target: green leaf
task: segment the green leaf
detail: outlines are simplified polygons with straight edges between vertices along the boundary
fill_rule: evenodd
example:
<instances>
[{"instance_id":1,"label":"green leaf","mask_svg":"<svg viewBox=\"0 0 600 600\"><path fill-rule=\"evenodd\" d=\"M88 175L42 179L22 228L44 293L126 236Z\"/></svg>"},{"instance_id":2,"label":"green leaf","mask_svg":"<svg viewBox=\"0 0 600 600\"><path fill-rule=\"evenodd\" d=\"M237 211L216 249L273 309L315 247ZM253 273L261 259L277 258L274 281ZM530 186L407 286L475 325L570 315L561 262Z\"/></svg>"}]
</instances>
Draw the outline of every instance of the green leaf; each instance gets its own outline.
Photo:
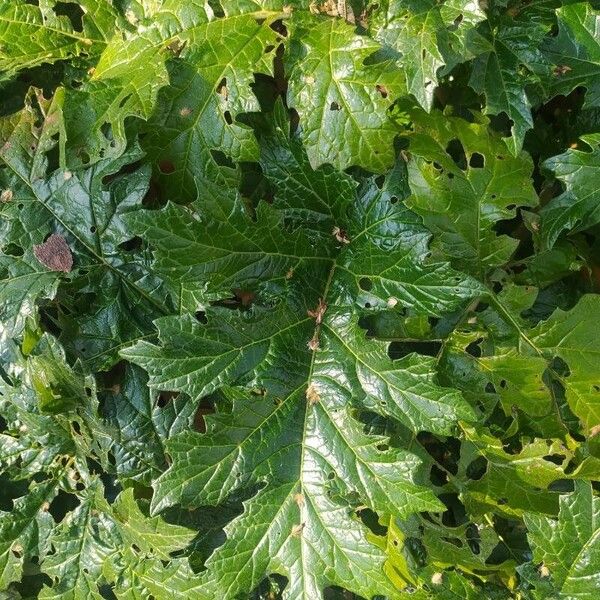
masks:
<instances>
[{"instance_id":1,"label":"green leaf","mask_svg":"<svg viewBox=\"0 0 600 600\"><path fill-rule=\"evenodd\" d=\"M19 71L43 64L48 64L78 56L91 57L97 56L101 53L113 31L118 18L117 10L107 0L80 0L73 2L42 1L37 5L20 0L16 0L0 6L0 38L2 42L0 49L0 77L10 77ZM76 7L83 12L80 27L74 27L73 20L69 18Z\"/></svg>"},{"instance_id":2,"label":"green leaf","mask_svg":"<svg viewBox=\"0 0 600 600\"><path fill-rule=\"evenodd\" d=\"M221 166L215 155L216 150L234 161L249 161L258 159L258 146L250 128L237 120L239 114L259 110L259 104L250 87L254 80L254 72L272 74L272 65L268 62L282 38L270 27L278 13L267 13L259 23L252 14L238 14L211 22L182 33L179 38L185 46L178 61L173 61L170 70L170 86L160 97L157 110L148 125L148 134L143 145L158 167L158 180L169 197L177 201L194 199L198 193L196 179L199 175L230 178L229 169Z\"/></svg>"},{"instance_id":3,"label":"green leaf","mask_svg":"<svg viewBox=\"0 0 600 600\"><path fill-rule=\"evenodd\" d=\"M560 94L566 95L579 86L586 88L585 106L590 107L598 106L600 99L600 87L598 83L598 77L600 73L600 43L598 39L598 31L600 16L588 3L583 2L564 5L557 9L556 14L558 22L558 35L548 39L544 47L544 53L551 66L551 72L547 75L549 89L553 95Z\"/></svg>"},{"instance_id":4,"label":"green leaf","mask_svg":"<svg viewBox=\"0 0 600 600\"><path fill-rule=\"evenodd\" d=\"M176 397L167 402L166 406L162 406L157 397L147 387L147 377L143 371L128 364L121 380L116 380L105 394L104 401L105 413L117 430L113 432L114 440L113 449L118 477L139 481L147 485L162 472L168 463L165 451L165 444L168 438L188 428L193 417L194 405L184 396Z\"/></svg>"},{"instance_id":5,"label":"green leaf","mask_svg":"<svg viewBox=\"0 0 600 600\"><path fill-rule=\"evenodd\" d=\"M401 54L401 63L406 79L406 90L413 95L424 108L430 110L433 104L435 88L438 82L438 71L449 71L458 62L464 61L468 56L464 44L478 22L484 20L484 13L477 4L453 0L442 3L437 3L430 0L388 0L379 3L370 20L370 26L375 38L383 44L391 47Z\"/></svg>"},{"instance_id":6,"label":"green leaf","mask_svg":"<svg viewBox=\"0 0 600 600\"><path fill-rule=\"evenodd\" d=\"M457 117L447 117L436 111L429 115L418 109L408 109L407 113L412 122L413 132L407 132L410 143L409 184L412 194L406 203L423 217L426 225L437 235L433 246L437 255L452 259L455 267L482 278L489 270L507 263L519 243L508 235L498 235L493 227L501 220L514 218L518 206L536 206L537 196L530 180L532 165L529 155L522 153L517 159L507 154L499 137L489 131L486 121L469 123Z\"/></svg>"},{"instance_id":7,"label":"green leaf","mask_svg":"<svg viewBox=\"0 0 600 600\"><path fill-rule=\"evenodd\" d=\"M599 585L598 578L600 520L600 501L594 495L590 483L578 483L572 493L560 497L560 512L557 519L527 514L524 519L529 530L528 538L532 546L535 562L541 562L550 573L553 582L562 597L582 599L593 599Z\"/></svg>"},{"instance_id":8,"label":"green leaf","mask_svg":"<svg viewBox=\"0 0 600 600\"><path fill-rule=\"evenodd\" d=\"M142 252L129 252L121 246L131 238L124 225L123 214L140 203L149 186L149 171L147 167L128 175L119 172L122 166L140 155L135 148L116 161L105 160L77 173L61 168L52 170L47 153L63 150L56 147L55 132L60 131L62 96L58 93L51 105L38 93L39 112L30 104L14 118L10 118L2 125L7 134L7 141L0 151L3 187L11 190L11 201L1 205L8 247L3 248L2 264L8 272L1 283L7 293L2 315L12 337L20 337L26 316L35 315L35 303L39 298L55 296L58 282L63 280L69 292L65 297L59 294L58 304L66 308L65 314L72 312L85 295L83 311L88 315L84 322L65 328L64 339L75 352L79 352L85 339L87 358L92 364L110 364L123 342L145 336L152 326L151 318L164 312L159 283L150 275ZM72 272L59 274L36 256L36 248L51 234L56 234L64 241L72 258ZM42 119L41 132L36 125L36 119Z\"/></svg>"},{"instance_id":9,"label":"green leaf","mask_svg":"<svg viewBox=\"0 0 600 600\"><path fill-rule=\"evenodd\" d=\"M98 600L102 597L99 590L103 563L113 551L114 542L111 538L111 530L99 510L108 510L108 506L102 495L101 487L97 484L86 489L82 495L79 506L66 515L65 519L53 530L48 542L49 546L52 550L42 563L42 569L55 583L50 587L44 587L40 595L41 599L61 598L68 600L91 599Z\"/></svg>"},{"instance_id":10,"label":"green leaf","mask_svg":"<svg viewBox=\"0 0 600 600\"><path fill-rule=\"evenodd\" d=\"M487 21L480 26L477 36L470 41L470 51L476 55L469 84L476 92L485 94L486 101L485 113L492 115L506 114L511 123L511 136L504 138L506 145L513 156L517 157L522 148L525 135L533 125L531 92L529 88L537 86L540 81L540 73L544 72L544 57L539 50L548 28L536 21L527 19L527 14L520 20L516 21L512 18L493 24Z\"/></svg>"},{"instance_id":11,"label":"green leaf","mask_svg":"<svg viewBox=\"0 0 600 600\"><path fill-rule=\"evenodd\" d=\"M558 357L566 363L569 372L560 380L565 387L567 400L571 409L581 420L587 430L600 424L600 390L594 375L598 368L600 357L595 341L594 328L600 314L600 303L596 295L585 295L571 311L558 310L548 319L531 331L527 338L537 348L549 358Z\"/></svg>"},{"instance_id":12,"label":"green leaf","mask_svg":"<svg viewBox=\"0 0 600 600\"><path fill-rule=\"evenodd\" d=\"M590 146L591 152L574 149L569 149L565 153L547 160L543 166L552 171L557 179L564 183L565 190L561 195L551 200L541 211L541 220L540 235L545 246L549 248L553 247L561 233L565 230L575 232L587 229L600 223L600 213L598 201L600 190L595 182L597 172L600 166L600 135L592 134L581 138L584 143Z\"/></svg>"},{"instance_id":13,"label":"green leaf","mask_svg":"<svg viewBox=\"0 0 600 600\"><path fill-rule=\"evenodd\" d=\"M524 446L520 452L513 454L506 452L501 441L483 432L479 433L473 429L465 429L466 438L473 446L464 458L466 468L468 459L474 460L478 454L486 459L486 471L480 479L468 482L463 491L463 500L467 508L472 514L480 515L491 510L509 516L521 516L526 512L549 514L557 514L559 493L546 490L553 481L565 477L564 470L568 462L567 457L568 451L559 443L549 444L544 440L537 440ZM544 458L553 455L562 456L562 462L557 464Z\"/></svg>"},{"instance_id":14,"label":"green leaf","mask_svg":"<svg viewBox=\"0 0 600 600\"><path fill-rule=\"evenodd\" d=\"M433 360L412 354L394 363L387 355L385 343L367 340L356 322L365 305L380 309L401 301L435 314L452 297L468 298L482 289L474 282L443 265L424 262L427 235L402 204L390 201L395 181L380 188L370 179L340 228L347 235L313 232L313 246L299 240L311 230L281 234L271 223L279 211L259 206L256 223L219 201L210 217L196 234L192 212L174 206L162 215L152 213L135 217L136 226L149 218L153 226L142 234L156 240L157 266L165 272L184 257L173 260L167 240L177 231L201 237L205 265L185 276L209 294L254 284L256 306L240 311L204 304L205 325L190 315L158 319L160 346L142 342L121 352L122 356L148 370L150 388L183 392L198 399L228 384L237 388L232 411L224 409L207 418L207 434L182 433L166 443L174 464L156 482L152 505L154 513L177 503L193 507L223 502L230 494L261 484L265 487L245 503L245 513L227 527L228 541L210 558L202 589L226 596L249 590L273 570L285 572L297 597L317 598L326 583L342 585L362 594L386 593L390 586L380 570L384 555L366 540L364 527L347 512L362 503L377 512L391 510L400 516L441 506L422 486L418 458L405 449L388 447L383 436L365 434L353 410L367 410L395 418L415 432L424 429L450 435L458 419L472 420L473 412L459 395L436 385ZM212 271L227 273L228 264L220 266L226 243L227 257L240 253L240 260L224 285L211 291ZM307 563L321 565L318 569L301 568L300 557ZM334 572L325 569L332 559L341 567ZM184 228L173 220L176 214L188 221ZM186 241L180 248L190 256L190 244ZM293 205L292 193L283 205Z\"/></svg>"},{"instance_id":15,"label":"green leaf","mask_svg":"<svg viewBox=\"0 0 600 600\"><path fill-rule=\"evenodd\" d=\"M368 62L381 46L368 37L356 34L351 26L340 20L311 17L301 13L290 22L292 40L297 42L287 61L287 68L289 72L288 105L296 110L300 117L301 136L311 164L315 168L324 163L329 163L340 170L355 164L374 172L382 172L394 163L394 155L392 143L396 131L386 112L393 100L404 91L404 77L391 60Z\"/></svg>"},{"instance_id":16,"label":"green leaf","mask_svg":"<svg viewBox=\"0 0 600 600\"><path fill-rule=\"evenodd\" d=\"M47 509L57 492L56 482L51 480L40 484L34 484L25 496L15 500L13 509L8 512L0 511L0 584L5 590L11 582L17 581L21 578L24 560L33 556L43 557L48 550L48 537L54 526L54 522Z\"/></svg>"},{"instance_id":17,"label":"green leaf","mask_svg":"<svg viewBox=\"0 0 600 600\"><path fill-rule=\"evenodd\" d=\"M600 140L598 3L566 0L11 0L0 4L0 599L239 600L458 599L481 600L591 598L597 597L596 494L600 480L600 367L596 336L600 310L600 226L596 177Z\"/></svg>"},{"instance_id":18,"label":"green leaf","mask_svg":"<svg viewBox=\"0 0 600 600\"><path fill-rule=\"evenodd\" d=\"M180 550L189 544L195 536L195 532L185 527L167 523L160 517L149 517L143 512L134 498L133 488L122 492L112 506L112 511L115 519L121 527L121 533L124 542L139 549L137 551L148 555L152 554L164 560L169 560L171 553Z\"/></svg>"}]
</instances>

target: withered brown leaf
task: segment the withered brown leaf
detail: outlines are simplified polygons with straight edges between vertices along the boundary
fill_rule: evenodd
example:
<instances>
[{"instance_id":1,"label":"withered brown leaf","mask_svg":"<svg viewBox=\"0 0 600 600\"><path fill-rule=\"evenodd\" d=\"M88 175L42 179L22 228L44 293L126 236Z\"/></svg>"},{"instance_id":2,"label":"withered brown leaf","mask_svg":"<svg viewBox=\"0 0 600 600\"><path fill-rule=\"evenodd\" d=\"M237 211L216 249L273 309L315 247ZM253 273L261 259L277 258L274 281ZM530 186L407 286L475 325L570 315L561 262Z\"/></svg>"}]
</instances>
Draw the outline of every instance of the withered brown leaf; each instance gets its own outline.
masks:
<instances>
[{"instance_id":1,"label":"withered brown leaf","mask_svg":"<svg viewBox=\"0 0 600 600\"><path fill-rule=\"evenodd\" d=\"M44 243L33 246L33 251L35 256L39 262L51 270L68 273L72 270L73 263L73 259L71 251L64 237L58 234L51 234Z\"/></svg>"}]
</instances>

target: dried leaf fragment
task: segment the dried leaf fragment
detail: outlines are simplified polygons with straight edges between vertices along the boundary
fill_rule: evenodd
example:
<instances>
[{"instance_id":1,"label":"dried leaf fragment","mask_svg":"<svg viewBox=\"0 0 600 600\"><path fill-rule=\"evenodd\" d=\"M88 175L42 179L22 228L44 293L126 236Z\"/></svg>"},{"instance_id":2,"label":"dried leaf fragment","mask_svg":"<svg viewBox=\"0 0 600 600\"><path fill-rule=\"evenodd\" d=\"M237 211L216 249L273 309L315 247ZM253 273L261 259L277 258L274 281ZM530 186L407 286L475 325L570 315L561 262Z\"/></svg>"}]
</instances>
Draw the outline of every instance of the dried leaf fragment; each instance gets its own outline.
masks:
<instances>
[{"instance_id":1,"label":"dried leaf fragment","mask_svg":"<svg viewBox=\"0 0 600 600\"><path fill-rule=\"evenodd\" d=\"M43 243L38 245L34 245L33 250L34 254L38 261L52 271L57 271L67 273L72 270L73 263L73 259L71 251L64 237L58 234L53 234Z\"/></svg>"}]
</instances>

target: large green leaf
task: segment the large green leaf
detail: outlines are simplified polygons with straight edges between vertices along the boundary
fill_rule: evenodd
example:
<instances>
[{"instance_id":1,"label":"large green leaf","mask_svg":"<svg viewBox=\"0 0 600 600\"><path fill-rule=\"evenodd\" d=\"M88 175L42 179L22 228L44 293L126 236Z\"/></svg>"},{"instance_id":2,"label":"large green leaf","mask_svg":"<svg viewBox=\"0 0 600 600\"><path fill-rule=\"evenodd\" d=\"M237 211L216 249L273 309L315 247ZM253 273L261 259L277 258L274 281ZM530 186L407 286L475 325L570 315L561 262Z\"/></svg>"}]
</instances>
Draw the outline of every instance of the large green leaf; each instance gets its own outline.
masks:
<instances>
[{"instance_id":1,"label":"large green leaf","mask_svg":"<svg viewBox=\"0 0 600 600\"><path fill-rule=\"evenodd\" d=\"M379 3L370 20L370 28L377 40L401 53L401 63L406 79L406 90L414 96L425 109L430 109L433 103L434 93L438 80L438 70L448 71L458 62L462 62L469 57L465 47L465 43L476 24L484 19L484 14L478 4L453 0L447 2L439 3L428 0L388 0Z\"/></svg>"},{"instance_id":2,"label":"large green leaf","mask_svg":"<svg viewBox=\"0 0 600 600\"><path fill-rule=\"evenodd\" d=\"M151 319L164 311L158 288L160 284L148 271L142 251L128 251L122 244L131 239L123 223L123 214L140 203L149 186L149 167L142 168L135 173L119 174L121 167L140 156L139 150L133 149L118 160L105 160L77 173L50 164L48 153L62 150L55 142L56 132L60 130L62 95L57 95L51 105L38 93L39 111L30 104L15 116L7 118L1 125L7 141L0 151L2 186L10 191L10 201L2 204L4 242L1 260L5 274L2 279L3 297L2 318L8 328L9 337L21 336L26 316L33 316L36 299L55 296L58 282L62 282L68 293L57 298L59 320L68 320L68 313L82 301L86 321L65 328L64 340L76 354L85 345L86 359L93 364L108 364L115 359L117 349L125 342L145 335L151 327ZM51 234L59 237L70 260L68 268L62 273L36 251ZM36 124L38 119L42 120L41 131Z\"/></svg>"},{"instance_id":3,"label":"large green leaf","mask_svg":"<svg viewBox=\"0 0 600 600\"><path fill-rule=\"evenodd\" d=\"M284 572L289 578L292 597L318 598L325 584L342 585L364 595L390 591L381 568L384 555L366 540L364 527L350 514L361 503L378 512L390 510L399 515L439 507L439 502L422 487L418 458L405 449L389 447L381 436L365 434L353 411L366 409L396 419L415 432L425 429L449 435L458 419L472 419L472 411L460 396L436 385L433 359L412 354L394 363L386 353L386 344L367 340L356 322L360 311L407 303L426 313L436 313L445 306L445 288L455 298L469 298L482 290L474 281L439 264L425 262L427 236L402 204L391 200L395 191L393 183L380 189L370 178L344 221L338 221L338 234L316 234L311 245L301 239L311 231L279 232L271 223L279 211L259 207L256 224L240 213L235 200L218 199L216 211L195 234L193 213L173 206L167 214L139 214L134 221L155 244L158 268L166 272L174 262L169 244L162 243L176 231L187 231L191 239L180 246L191 257L195 237L202 242L205 262L184 277L190 282L203 283L205 325L190 315L158 319L160 346L142 342L121 352L124 357L148 370L150 388L183 392L198 399L227 384L239 388L232 409L223 408L208 419L207 434L183 433L167 443L174 464L155 482L154 512L177 503L192 507L220 503L232 493L261 484L265 487L246 503L245 513L228 527L228 540L209 560L210 569L196 591L230 596L251 588L270 572ZM208 301L239 286L256 290L254 306L243 312L208 305ZM210 275L215 269L227 274L228 265L220 265L226 244L228 257L240 252L240 260L222 284ZM295 197L292 193L283 205L292 206ZM175 216L188 224L173 226ZM338 566L335 571L328 569L333 560Z\"/></svg>"},{"instance_id":4,"label":"large green leaf","mask_svg":"<svg viewBox=\"0 0 600 600\"><path fill-rule=\"evenodd\" d=\"M446 116L438 112L428 115L419 109L408 109L408 117L411 121L411 131L407 131L411 159L408 164L410 188L412 195L406 203L423 217L426 224L436 235L434 245L437 255L450 258L456 267L481 277L492 269L508 262L519 242L507 235L498 235L493 227L501 220L514 218L518 206L536 206L537 197L530 179L532 164L530 158L524 153L515 158L506 152L499 137L490 131L486 122L469 123L460 118Z\"/></svg>"},{"instance_id":5,"label":"large green leaf","mask_svg":"<svg viewBox=\"0 0 600 600\"><path fill-rule=\"evenodd\" d=\"M598 106L600 99L600 87L598 83L600 74L600 43L598 32L600 25L600 15L586 2L563 5L556 12L558 23L558 35L547 40L544 50L545 55L551 66L551 72L548 76L548 86L553 94L567 94L577 87L582 86L586 89L585 105L589 107Z\"/></svg>"},{"instance_id":6,"label":"large green leaf","mask_svg":"<svg viewBox=\"0 0 600 600\"><path fill-rule=\"evenodd\" d=\"M297 111L300 117L301 135L313 168L327 162L341 169L354 164L375 172L381 172L393 165L394 155L392 142L396 130L386 113L394 99L404 91L404 77L391 60L369 61L381 46L365 35L358 35L350 25L341 21L294 13L294 18L290 23L293 46L287 61L289 73L288 104Z\"/></svg>"},{"instance_id":7,"label":"large green leaf","mask_svg":"<svg viewBox=\"0 0 600 600\"><path fill-rule=\"evenodd\" d=\"M47 550L47 540L54 524L52 517L48 512L48 508L57 491L56 481L49 481L32 487L26 495L16 500L11 511L0 513L0 584L5 590L11 582L19 580L21 576L25 557L30 555L43 556Z\"/></svg>"},{"instance_id":8,"label":"large green leaf","mask_svg":"<svg viewBox=\"0 0 600 600\"><path fill-rule=\"evenodd\" d=\"M525 14L518 21L511 17L502 19L496 23L487 21L480 26L478 36L474 36L469 45L471 52L476 55L469 84L479 93L485 94L486 101L485 112L492 115L505 114L510 120L511 136L504 138L511 155L518 156L521 150L526 132L533 127L531 89L540 83L540 74L545 73L544 60L540 46L549 27L531 19Z\"/></svg>"},{"instance_id":9,"label":"large green leaf","mask_svg":"<svg viewBox=\"0 0 600 600\"><path fill-rule=\"evenodd\" d=\"M591 134L582 138L583 142L591 147L591 152L575 149L570 149L563 154L552 158L545 162L544 166L552 171L558 179L564 183L566 189L563 194L553 199L545 206L541 212L542 217L540 234L545 245L551 248L555 243L561 233L566 229L576 232L595 226L600 222L600 211L599 207L600 189L597 183L597 174L600 167L600 134Z\"/></svg>"},{"instance_id":10,"label":"large green leaf","mask_svg":"<svg viewBox=\"0 0 600 600\"><path fill-rule=\"evenodd\" d=\"M53 0L33 3L22 0L15 0L10 2L4 2L0 10L0 77L10 77L19 71L42 64L49 64L62 60L79 56L88 57L97 57L103 50L109 38L113 35L115 26L119 22L118 13L108 0L79 0L75 2L60 2ZM77 10L82 11L81 22L79 26L74 23Z\"/></svg>"},{"instance_id":11,"label":"large green leaf","mask_svg":"<svg viewBox=\"0 0 600 600\"><path fill-rule=\"evenodd\" d=\"M600 310L600 302L596 295L585 295L574 308L569 311L557 310L548 320L541 323L524 338L522 343L530 344L548 358L557 357L567 363L568 371L561 379L566 391L567 400L573 412L579 417L586 428L591 428L600 424L600 395L595 374L599 366L600 356L596 343L594 332Z\"/></svg>"},{"instance_id":12,"label":"large green leaf","mask_svg":"<svg viewBox=\"0 0 600 600\"><path fill-rule=\"evenodd\" d=\"M574 492L561 496L559 517L555 519L532 514L525 517L525 521L529 530L528 537L533 550L534 560L542 563L552 577L553 581L561 596L581 600L594 598L599 585L600 537L600 501L594 495L591 485L587 483L576 484Z\"/></svg>"}]
</instances>

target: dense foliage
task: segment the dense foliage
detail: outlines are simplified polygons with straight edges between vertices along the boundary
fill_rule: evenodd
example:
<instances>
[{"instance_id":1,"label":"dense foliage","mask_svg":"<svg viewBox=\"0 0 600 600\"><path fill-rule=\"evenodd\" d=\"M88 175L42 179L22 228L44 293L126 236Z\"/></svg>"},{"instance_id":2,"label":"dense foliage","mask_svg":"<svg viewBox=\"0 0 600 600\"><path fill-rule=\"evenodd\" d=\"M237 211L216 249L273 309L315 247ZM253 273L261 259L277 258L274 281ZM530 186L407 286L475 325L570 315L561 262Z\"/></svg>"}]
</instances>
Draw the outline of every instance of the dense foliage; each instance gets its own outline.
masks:
<instances>
[{"instance_id":1,"label":"dense foliage","mask_svg":"<svg viewBox=\"0 0 600 600\"><path fill-rule=\"evenodd\" d=\"M175 600L408 598L545 600L597 598L600 591L600 79L600 13L594 3L545 0L3 0L0 11L0 598Z\"/></svg>"}]
</instances>

